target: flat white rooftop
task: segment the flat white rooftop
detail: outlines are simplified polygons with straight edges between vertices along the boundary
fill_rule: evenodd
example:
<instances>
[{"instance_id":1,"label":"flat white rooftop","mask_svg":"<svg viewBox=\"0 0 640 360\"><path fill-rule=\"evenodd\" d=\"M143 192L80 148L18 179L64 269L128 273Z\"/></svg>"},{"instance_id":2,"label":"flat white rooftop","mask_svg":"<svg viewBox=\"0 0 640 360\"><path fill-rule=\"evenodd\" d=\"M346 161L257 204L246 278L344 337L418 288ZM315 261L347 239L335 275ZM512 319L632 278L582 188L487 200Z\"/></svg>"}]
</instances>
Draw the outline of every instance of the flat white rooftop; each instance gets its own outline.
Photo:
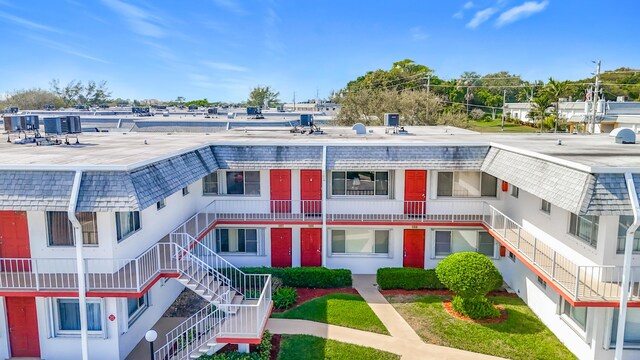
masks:
<instances>
[{"instance_id":1,"label":"flat white rooftop","mask_svg":"<svg viewBox=\"0 0 640 360\"><path fill-rule=\"evenodd\" d=\"M133 132L85 133L79 135L80 145L36 146L32 144L20 145L0 141L0 168L28 167L34 169L59 167L132 167L178 154L207 145L332 145L336 146L355 145L409 145L492 145L511 148L521 152L530 152L589 167L623 168L637 168L640 173L640 144L628 145L617 144L607 135L535 134L510 134L480 133L452 127L438 126L419 127L409 126L407 135L386 135L383 127L370 127L371 133L357 135L348 127L322 127L326 134L292 134L287 127L221 130L208 133L165 133L153 132L137 133ZM562 140L562 145L557 145L558 139Z\"/></svg>"}]
</instances>

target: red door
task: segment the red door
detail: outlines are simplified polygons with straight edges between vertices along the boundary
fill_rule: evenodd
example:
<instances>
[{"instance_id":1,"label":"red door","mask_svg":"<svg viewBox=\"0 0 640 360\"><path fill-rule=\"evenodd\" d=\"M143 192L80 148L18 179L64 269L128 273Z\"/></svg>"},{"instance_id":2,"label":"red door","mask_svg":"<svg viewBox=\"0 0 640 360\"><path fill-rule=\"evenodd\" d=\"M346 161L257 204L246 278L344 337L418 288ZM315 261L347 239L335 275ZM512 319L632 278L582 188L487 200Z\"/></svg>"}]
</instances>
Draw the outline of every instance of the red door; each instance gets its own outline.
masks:
<instances>
[{"instance_id":1,"label":"red door","mask_svg":"<svg viewBox=\"0 0 640 360\"><path fill-rule=\"evenodd\" d=\"M404 229L403 262L403 267L424 268L425 242L425 231L422 229Z\"/></svg>"},{"instance_id":2,"label":"red door","mask_svg":"<svg viewBox=\"0 0 640 360\"><path fill-rule=\"evenodd\" d=\"M301 196L302 204L301 208L304 214L321 214L322 184L322 170L300 170L301 184Z\"/></svg>"},{"instance_id":3,"label":"red door","mask_svg":"<svg viewBox=\"0 0 640 360\"><path fill-rule=\"evenodd\" d=\"M291 174L290 170L270 170L270 188L271 210L272 213L291 213Z\"/></svg>"},{"instance_id":4,"label":"red door","mask_svg":"<svg viewBox=\"0 0 640 360\"><path fill-rule=\"evenodd\" d=\"M302 228L300 237L301 243L301 266L313 267L317 267L321 266L321 247L322 233L320 228Z\"/></svg>"},{"instance_id":5,"label":"red door","mask_svg":"<svg viewBox=\"0 0 640 360\"><path fill-rule=\"evenodd\" d=\"M405 170L405 190L404 197L405 201L404 210L405 214L413 214L418 215L425 214L426 206L426 194L427 170Z\"/></svg>"},{"instance_id":6,"label":"red door","mask_svg":"<svg viewBox=\"0 0 640 360\"><path fill-rule=\"evenodd\" d=\"M271 267L292 267L292 228L271 228Z\"/></svg>"},{"instance_id":7,"label":"red door","mask_svg":"<svg viewBox=\"0 0 640 360\"><path fill-rule=\"evenodd\" d=\"M6 303L7 319L9 327L9 335L11 354L12 357L33 357L40 358L40 350L35 297L6 297Z\"/></svg>"},{"instance_id":8,"label":"red door","mask_svg":"<svg viewBox=\"0 0 640 360\"><path fill-rule=\"evenodd\" d=\"M30 249L28 228L26 212L10 211L0 211L0 258L15 258L12 260L3 260L0 264L0 270L9 271L30 271ZM25 258L25 260L20 259Z\"/></svg>"}]
</instances>

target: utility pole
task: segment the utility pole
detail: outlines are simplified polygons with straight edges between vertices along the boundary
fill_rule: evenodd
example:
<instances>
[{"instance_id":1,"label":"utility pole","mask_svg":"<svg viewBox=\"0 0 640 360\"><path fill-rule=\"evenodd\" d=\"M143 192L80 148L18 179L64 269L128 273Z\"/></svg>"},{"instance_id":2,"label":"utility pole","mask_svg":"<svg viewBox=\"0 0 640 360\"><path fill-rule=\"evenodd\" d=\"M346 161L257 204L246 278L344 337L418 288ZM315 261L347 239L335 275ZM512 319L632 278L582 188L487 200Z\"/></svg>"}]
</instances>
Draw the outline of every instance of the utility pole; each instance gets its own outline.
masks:
<instances>
[{"instance_id":1,"label":"utility pole","mask_svg":"<svg viewBox=\"0 0 640 360\"><path fill-rule=\"evenodd\" d=\"M506 93L507 89L503 90L503 104L502 108L501 127L501 131L504 131L505 114L506 98Z\"/></svg>"},{"instance_id":2,"label":"utility pole","mask_svg":"<svg viewBox=\"0 0 640 360\"><path fill-rule=\"evenodd\" d=\"M469 86L467 86L465 98L466 98L466 106L467 124L467 128L469 124L469 102L470 98L469 93Z\"/></svg>"},{"instance_id":3,"label":"utility pole","mask_svg":"<svg viewBox=\"0 0 640 360\"><path fill-rule=\"evenodd\" d=\"M596 62L594 61L596 64L595 82L594 87L594 91L592 95L592 108L591 129L591 134L595 134L595 124L599 91L600 75L601 62L600 60Z\"/></svg>"},{"instance_id":4,"label":"utility pole","mask_svg":"<svg viewBox=\"0 0 640 360\"><path fill-rule=\"evenodd\" d=\"M426 112L425 125L428 121L429 117L429 113L430 89L430 83L431 75L428 75L427 77L426 94L427 92L426 107Z\"/></svg>"}]
</instances>

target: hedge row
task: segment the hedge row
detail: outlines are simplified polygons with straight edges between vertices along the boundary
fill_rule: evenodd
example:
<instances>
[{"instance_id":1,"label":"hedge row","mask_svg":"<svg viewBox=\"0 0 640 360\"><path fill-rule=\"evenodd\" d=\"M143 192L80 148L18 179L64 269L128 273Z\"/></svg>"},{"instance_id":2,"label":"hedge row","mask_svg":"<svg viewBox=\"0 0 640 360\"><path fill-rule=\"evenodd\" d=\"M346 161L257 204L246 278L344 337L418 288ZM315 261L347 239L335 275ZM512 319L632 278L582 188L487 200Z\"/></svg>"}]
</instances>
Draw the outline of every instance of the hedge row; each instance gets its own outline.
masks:
<instances>
[{"instance_id":1,"label":"hedge row","mask_svg":"<svg viewBox=\"0 0 640 360\"><path fill-rule=\"evenodd\" d=\"M270 274L282 280L282 285L292 287L321 288L335 288L350 287L352 284L352 275L350 270L344 269L329 269L322 267L300 267L282 268L260 267L246 267L239 269L246 273L253 274Z\"/></svg>"},{"instance_id":2,"label":"hedge row","mask_svg":"<svg viewBox=\"0 0 640 360\"><path fill-rule=\"evenodd\" d=\"M441 283L436 274L434 269L404 268L380 268L377 272L377 283L380 289L402 289L406 290L429 289L445 289L445 286Z\"/></svg>"}]
</instances>

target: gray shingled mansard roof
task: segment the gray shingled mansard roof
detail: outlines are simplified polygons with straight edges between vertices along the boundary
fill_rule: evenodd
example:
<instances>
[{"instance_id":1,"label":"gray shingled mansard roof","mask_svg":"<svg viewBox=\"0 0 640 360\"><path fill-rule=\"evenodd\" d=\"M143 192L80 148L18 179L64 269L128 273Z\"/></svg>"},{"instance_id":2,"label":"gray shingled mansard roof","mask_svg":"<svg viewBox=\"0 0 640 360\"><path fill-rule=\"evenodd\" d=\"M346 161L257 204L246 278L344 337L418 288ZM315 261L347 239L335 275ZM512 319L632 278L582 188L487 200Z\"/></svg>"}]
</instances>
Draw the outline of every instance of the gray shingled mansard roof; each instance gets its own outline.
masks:
<instances>
[{"instance_id":1,"label":"gray shingled mansard roof","mask_svg":"<svg viewBox=\"0 0 640 360\"><path fill-rule=\"evenodd\" d=\"M467 146L331 146L327 147L327 168L331 170L391 169L418 168L449 170L482 170L566 210L576 213L595 215L632 214L623 174L592 174L535 157L496 147L475 145ZM77 211L122 211L143 209L218 169L319 169L322 165L322 146L278 146L274 145L254 146L206 145L201 148L141 166L129 171L87 171L82 174ZM68 206L74 175L73 171L0 171L0 210L65 211ZM640 193L640 173L633 177Z\"/></svg>"},{"instance_id":2,"label":"gray shingled mansard roof","mask_svg":"<svg viewBox=\"0 0 640 360\"><path fill-rule=\"evenodd\" d=\"M74 179L74 173L61 171L2 171L0 174L0 209L22 211L30 210L41 211L47 210L52 211L66 211L69 204L71 191Z\"/></svg>"},{"instance_id":3,"label":"gray shingled mansard roof","mask_svg":"<svg viewBox=\"0 0 640 360\"><path fill-rule=\"evenodd\" d=\"M271 169L320 169L322 166L322 148L319 146L213 146L213 152L220 168L225 169L239 169L237 170L250 169L262 170Z\"/></svg>"},{"instance_id":4,"label":"gray shingled mansard roof","mask_svg":"<svg viewBox=\"0 0 640 360\"><path fill-rule=\"evenodd\" d=\"M364 170L368 169L377 170L391 169L422 168L450 170L479 170L485 156L489 150L489 146L356 146L350 147L340 146L338 147L328 147L327 152L327 168L334 170Z\"/></svg>"}]
</instances>

